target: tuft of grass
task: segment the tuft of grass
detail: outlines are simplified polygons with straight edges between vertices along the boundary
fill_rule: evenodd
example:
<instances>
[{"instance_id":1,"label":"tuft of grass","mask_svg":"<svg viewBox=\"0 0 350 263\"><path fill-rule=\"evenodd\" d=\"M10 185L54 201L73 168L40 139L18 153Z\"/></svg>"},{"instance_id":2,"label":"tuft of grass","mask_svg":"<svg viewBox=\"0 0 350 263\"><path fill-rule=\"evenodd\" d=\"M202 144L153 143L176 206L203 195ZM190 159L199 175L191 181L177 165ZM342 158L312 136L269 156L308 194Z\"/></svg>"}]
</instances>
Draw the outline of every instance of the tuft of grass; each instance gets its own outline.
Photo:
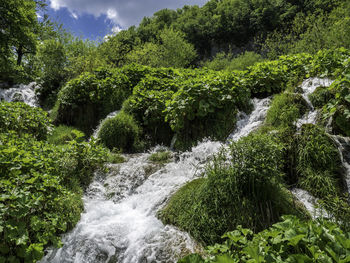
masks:
<instances>
[{"instance_id":1,"label":"tuft of grass","mask_svg":"<svg viewBox=\"0 0 350 263\"><path fill-rule=\"evenodd\" d=\"M188 232L197 240L207 244L211 244L219 241L222 234L235 228L239 225L251 228L255 231L260 231L278 221L283 214L293 214L304 217L304 210L296 206L291 195L282 184L283 172L283 145L277 142L273 135L251 134L251 135L231 144L228 150L222 150L207 167L205 173L207 177L188 183L177 192L170 200L168 204L160 213L160 218L166 223L173 224Z\"/></svg>"},{"instance_id":2,"label":"tuft of grass","mask_svg":"<svg viewBox=\"0 0 350 263\"><path fill-rule=\"evenodd\" d=\"M73 127L65 126L66 125L61 125L59 126L54 128L52 132L48 137L48 142L57 145L62 145L74 140L78 142L83 142L85 138L85 134L81 131L78 130Z\"/></svg>"},{"instance_id":3,"label":"tuft of grass","mask_svg":"<svg viewBox=\"0 0 350 263\"><path fill-rule=\"evenodd\" d=\"M161 152L156 152L152 154L149 156L149 160L155 163L162 164L169 162L172 157L172 153L169 151L159 151Z\"/></svg>"},{"instance_id":4,"label":"tuft of grass","mask_svg":"<svg viewBox=\"0 0 350 263\"><path fill-rule=\"evenodd\" d=\"M308 108L307 104L300 94L288 93L281 93L283 94L276 95L273 100L267 114L266 119L266 124L271 125L277 127L287 127L293 126L293 123L298 119L304 115Z\"/></svg>"}]
</instances>

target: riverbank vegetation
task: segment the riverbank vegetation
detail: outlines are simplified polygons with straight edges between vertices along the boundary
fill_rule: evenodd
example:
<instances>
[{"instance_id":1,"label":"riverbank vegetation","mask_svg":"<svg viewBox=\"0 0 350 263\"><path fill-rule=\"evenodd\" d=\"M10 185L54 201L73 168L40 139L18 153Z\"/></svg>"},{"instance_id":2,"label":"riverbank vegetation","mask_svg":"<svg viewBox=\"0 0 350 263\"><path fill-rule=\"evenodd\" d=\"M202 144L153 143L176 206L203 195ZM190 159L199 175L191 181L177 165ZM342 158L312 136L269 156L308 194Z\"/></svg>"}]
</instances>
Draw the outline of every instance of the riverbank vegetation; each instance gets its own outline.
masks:
<instances>
[{"instance_id":1,"label":"riverbank vegetation","mask_svg":"<svg viewBox=\"0 0 350 263\"><path fill-rule=\"evenodd\" d=\"M201 7L187 6L177 10L160 10L140 23L109 37L101 43L77 38L46 18L39 21L35 12L45 8L45 1L13 0L0 3L0 12L6 26L0 33L0 81L8 85L36 80L41 86L37 93L42 108L34 108L20 102L0 102L0 262L35 262L42 257L47 246L61 246L60 235L75 227L83 209L82 196L96 169L103 169L104 162L123 162L119 153L143 152L159 143L180 152L187 150L205 138L222 141L237 127L238 113L249 114L252 110L251 98L272 98L264 123L250 135L221 149L207 165L201 177L186 184L175 193L159 213L159 217L165 224L173 224L207 247L204 255L190 255L179 262L295 262L349 262L350 204L342 158L332 135L350 136L350 4L346 1L337 0L317 1L211 0ZM297 121L312 110L300 87L303 80L313 77L329 78L334 82L328 87L319 86L308 98L318 113L315 124L297 125ZM293 195L290 190L296 187L306 190L319 200L320 208L328 217L316 220ZM151 154L149 161L162 165L177 157L167 150ZM91 136L101 122L96 139ZM104 120L113 111L115 116Z\"/></svg>"}]
</instances>

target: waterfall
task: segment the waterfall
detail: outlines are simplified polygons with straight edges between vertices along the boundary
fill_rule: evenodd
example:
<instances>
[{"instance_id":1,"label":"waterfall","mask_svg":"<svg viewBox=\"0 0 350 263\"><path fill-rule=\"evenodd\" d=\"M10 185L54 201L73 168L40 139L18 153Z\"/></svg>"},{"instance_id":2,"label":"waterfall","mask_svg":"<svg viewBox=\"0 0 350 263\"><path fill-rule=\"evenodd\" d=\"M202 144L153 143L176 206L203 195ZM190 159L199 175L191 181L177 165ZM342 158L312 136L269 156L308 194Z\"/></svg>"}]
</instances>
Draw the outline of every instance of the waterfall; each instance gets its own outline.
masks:
<instances>
[{"instance_id":1,"label":"waterfall","mask_svg":"<svg viewBox=\"0 0 350 263\"><path fill-rule=\"evenodd\" d=\"M344 167L345 175L345 179L349 194L350 192L350 138L348 137L344 137L337 135L330 135L333 140L334 140L338 147L338 149L343 167Z\"/></svg>"},{"instance_id":2,"label":"waterfall","mask_svg":"<svg viewBox=\"0 0 350 263\"><path fill-rule=\"evenodd\" d=\"M38 105L38 99L36 95L36 90L40 88L35 82L33 82L27 85L23 84L15 85L14 87L7 89L0 89L0 101L2 100L10 102L18 101L23 102L33 107L37 107Z\"/></svg>"},{"instance_id":3,"label":"waterfall","mask_svg":"<svg viewBox=\"0 0 350 263\"><path fill-rule=\"evenodd\" d=\"M152 164L149 160L150 153L145 153L127 156L128 160L121 164L109 164L109 173L97 173L84 198L85 211L82 215L81 219L72 231L63 237L63 247L59 249L52 249L41 262L61 263L70 262L80 263L119 262L176 262L178 258L192 252L198 251L199 247L188 234L183 232L172 226L164 225L157 217L157 212L165 205L167 200L184 184L202 175L206 163L214 153L218 152L223 145L220 142L205 140L189 151L180 154L176 161L173 160L163 166ZM268 99L253 101L255 109L250 115L245 115L240 121L235 132L229 136L235 141L248 134L263 122L268 106Z\"/></svg>"},{"instance_id":4,"label":"waterfall","mask_svg":"<svg viewBox=\"0 0 350 263\"><path fill-rule=\"evenodd\" d=\"M327 78L310 78L306 80L301 84L301 88L303 92L302 96L307 103L309 107L309 112L296 122L296 125L298 129L299 130L303 124L309 124L307 123L315 124L316 122L318 112L313 106L311 102L308 97L311 94L319 87L321 86L325 87L329 87L332 83L333 81Z\"/></svg>"}]
</instances>

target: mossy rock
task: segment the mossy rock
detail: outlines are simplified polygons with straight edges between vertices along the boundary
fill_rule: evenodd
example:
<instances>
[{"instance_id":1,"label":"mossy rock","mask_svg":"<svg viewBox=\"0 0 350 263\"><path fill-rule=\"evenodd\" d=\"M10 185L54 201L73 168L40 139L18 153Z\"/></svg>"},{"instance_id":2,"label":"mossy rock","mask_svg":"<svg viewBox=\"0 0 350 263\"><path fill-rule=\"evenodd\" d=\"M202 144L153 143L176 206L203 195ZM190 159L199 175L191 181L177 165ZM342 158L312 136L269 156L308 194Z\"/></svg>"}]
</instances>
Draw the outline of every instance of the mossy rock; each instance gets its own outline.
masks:
<instances>
[{"instance_id":1,"label":"mossy rock","mask_svg":"<svg viewBox=\"0 0 350 263\"><path fill-rule=\"evenodd\" d=\"M350 137L350 119L345 113L346 110L350 111L344 105L340 105L342 106L337 107L337 111L335 113L333 117L334 120L332 124L333 131L336 135L337 134L345 136Z\"/></svg>"}]
</instances>

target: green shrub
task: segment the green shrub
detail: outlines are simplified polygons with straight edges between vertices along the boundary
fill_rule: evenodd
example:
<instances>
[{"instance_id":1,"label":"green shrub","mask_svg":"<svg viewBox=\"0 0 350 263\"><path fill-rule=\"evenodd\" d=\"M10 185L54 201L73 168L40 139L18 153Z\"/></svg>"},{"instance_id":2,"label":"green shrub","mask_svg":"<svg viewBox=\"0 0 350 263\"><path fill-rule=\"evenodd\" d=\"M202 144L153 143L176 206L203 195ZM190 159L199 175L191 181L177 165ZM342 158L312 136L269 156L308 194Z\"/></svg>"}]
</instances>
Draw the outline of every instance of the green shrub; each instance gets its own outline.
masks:
<instances>
[{"instance_id":1,"label":"green shrub","mask_svg":"<svg viewBox=\"0 0 350 263\"><path fill-rule=\"evenodd\" d=\"M312 56L302 53L302 54L283 56L281 56L278 60L262 62L255 65L249 68L244 80L244 82L251 91L253 96L261 97L265 97L269 95L275 94L285 90L289 85L294 86L308 74L311 61L312 61Z\"/></svg>"},{"instance_id":2,"label":"green shrub","mask_svg":"<svg viewBox=\"0 0 350 263\"><path fill-rule=\"evenodd\" d=\"M201 65L203 66L213 70L226 70L230 71L235 70L245 70L249 67L252 66L258 62L261 62L263 59L261 55L254 52L248 51L245 52L240 54L235 57L234 58L232 54L225 54L224 52L216 54L215 58L210 61L205 62Z\"/></svg>"},{"instance_id":3,"label":"green shrub","mask_svg":"<svg viewBox=\"0 0 350 263\"><path fill-rule=\"evenodd\" d=\"M332 99L334 98L334 94L326 87L319 86L321 87L317 87L315 91L313 93L309 95L309 99L312 104L315 108L321 108L325 105Z\"/></svg>"},{"instance_id":4,"label":"green shrub","mask_svg":"<svg viewBox=\"0 0 350 263\"><path fill-rule=\"evenodd\" d=\"M46 139L49 133L50 127L51 129L51 124L46 112L39 108L35 108L21 102L6 102L2 101L4 102L0 102L0 132L4 132L13 131L20 135L26 134L30 134L34 137L40 140Z\"/></svg>"},{"instance_id":5,"label":"green shrub","mask_svg":"<svg viewBox=\"0 0 350 263\"><path fill-rule=\"evenodd\" d=\"M205 173L208 177L190 183L181 188L171 199L168 204L162 211L160 216L164 222L173 224L190 233L194 238L207 244L211 244L220 240L220 236L226 232L234 229L239 225L252 228L255 232L264 229L280 219L280 216L286 213L291 213L300 215L303 213L296 208L291 195L281 184L283 175L282 171L283 165L283 145L277 143L271 135L262 135L254 134L230 144L228 152L223 151L215 156L214 160L207 168Z\"/></svg>"},{"instance_id":6,"label":"green shrub","mask_svg":"<svg viewBox=\"0 0 350 263\"><path fill-rule=\"evenodd\" d=\"M58 95L58 101L56 106L55 104L55 122L58 124L63 124L77 127L89 135L96 126L97 126L98 122L110 113L121 108L123 102L133 91L127 76L121 73L117 70L112 71L101 68L92 73L85 73L77 78L70 81L62 88Z\"/></svg>"},{"instance_id":7,"label":"green shrub","mask_svg":"<svg viewBox=\"0 0 350 263\"><path fill-rule=\"evenodd\" d=\"M332 126L334 134L339 134L347 136L350 136L350 78L349 74L339 78L333 82L329 89L334 94L334 99L330 100L323 108L324 112L324 119L333 118Z\"/></svg>"},{"instance_id":8,"label":"green shrub","mask_svg":"<svg viewBox=\"0 0 350 263\"><path fill-rule=\"evenodd\" d=\"M37 262L44 254L44 249L50 246L61 246L60 235L71 229L78 221L83 210L82 195L82 188L88 185L93 177L93 173L96 168L101 167L106 156L106 152L94 142L80 144L74 141L63 148L43 141L38 141L29 135L25 134L19 137L14 132L0 133L0 253L0 262Z\"/></svg>"},{"instance_id":9,"label":"green shrub","mask_svg":"<svg viewBox=\"0 0 350 263\"><path fill-rule=\"evenodd\" d=\"M307 103L300 94L286 93L275 95L275 96L267 113L266 120L266 124L271 125L275 127L285 127L292 126L295 121L304 115L308 108Z\"/></svg>"},{"instance_id":10,"label":"green shrub","mask_svg":"<svg viewBox=\"0 0 350 263\"><path fill-rule=\"evenodd\" d=\"M118 113L115 117L108 119L103 122L100 130L98 134L98 137L103 144L110 149L116 148L124 151L129 152L134 151L137 146L139 139L141 131L137 124L134 120L132 116L122 111L122 112Z\"/></svg>"},{"instance_id":11,"label":"green shrub","mask_svg":"<svg viewBox=\"0 0 350 263\"><path fill-rule=\"evenodd\" d=\"M300 187L308 191L317 197L324 198L328 195L335 196L341 193L344 187L342 184L341 167L341 161L337 148L330 138L325 134L324 130L311 124L302 125L301 133L296 138L297 145L296 158L296 168Z\"/></svg>"},{"instance_id":12,"label":"green shrub","mask_svg":"<svg viewBox=\"0 0 350 263\"><path fill-rule=\"evenodd\" d=\"M166 121L169 122L172 129L177 135L177 140L174 146L179 149L185 149L202 139L208 137L219 140L224 140L234 130L236 117L239 110L247 112L251 110L250 98L250 94L249 90L240 84L239 76L224 72L215 72L209 71L205 75L199 74L194 77L182 80L180 88L166 104Z\"/></svg>"},{"instance_id":13,"label":"green shrub","mask_svg":"<svg viewBox=\"0 0 350 263\"><path fill-rule=\"evenodd\" d=\"M255 234L250 230L239 227L234 231L226 233L223 237L225 242L208 247L206 251L209 255L205 261L198 256L192 255L179 261L188 263L221 262L348 262L350 259L349 252L350 254L350 239L348 233L344 233L336 224L323 220L311 221L303 221L293 216L283 216L283 221L275 224L271 227L259 233Z\"/></svg>"},{"instance_id":14,"label":"green shrub","mask_svg":"<svg viewBox=\"0 0 350 263\"><path fill-rule=\"evenodd\" d=\"M74 140L78 142L83 142L85 137L84 133L72 127L64 126L65 125L61 125L59 126L54 128L47 140L50 144L51 143L58 145L66 144L66 143Z\"/></svg>"}]
</instances>

